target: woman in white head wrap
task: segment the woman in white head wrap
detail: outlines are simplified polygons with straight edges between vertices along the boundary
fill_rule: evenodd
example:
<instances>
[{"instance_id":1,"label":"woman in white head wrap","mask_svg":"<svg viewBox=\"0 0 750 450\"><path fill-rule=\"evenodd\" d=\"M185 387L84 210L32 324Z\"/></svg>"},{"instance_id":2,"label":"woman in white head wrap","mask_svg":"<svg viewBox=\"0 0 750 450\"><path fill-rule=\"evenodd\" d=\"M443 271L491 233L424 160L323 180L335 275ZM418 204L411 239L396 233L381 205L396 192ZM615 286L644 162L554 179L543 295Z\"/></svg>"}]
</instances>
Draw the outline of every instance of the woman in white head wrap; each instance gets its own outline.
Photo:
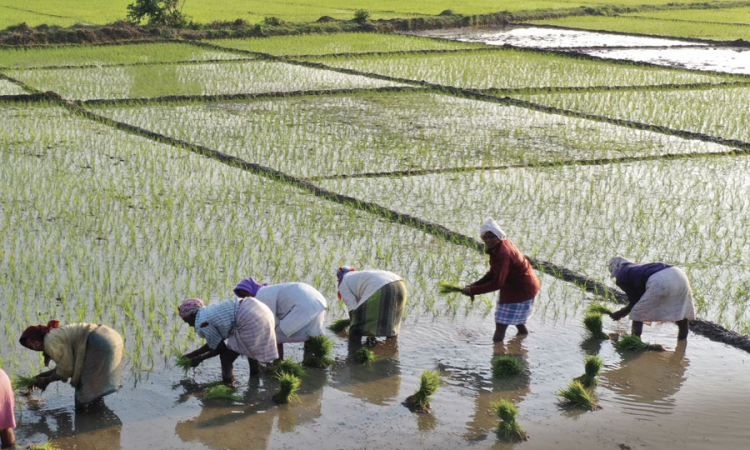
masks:
<instances>
[{"instance_id":1,"label":"woman in white head wrap","mask_svg":"<svg viewBox=\"0 0 750 450\"><path fill-rule=\"evenodd\" d=\"M464 295L473 297L482 294L500 290L496 310L495 319L496 325L493 341L503 341L508 325L516 325L519 334L528 334L526 323L532 313L536 296L540 289L540 281L526 258L506 236L495 221L490 218L482 226L480 230L481 237L485 245L485 251L490 257L490 269L482 278L467 286L463 290Z\"/></svg>"},{"instance_id":2,"label":"woman in white head wrap","mask_svg":"<svg viewBox=\"0 0 750 450\"><path fill-rule=\"evenodd\" d=\"M689 321L695 318L694 306L690 284L684 272L680 269L664 263L650 263L638 264L620 256L616 256L609 261L610 276L616 279L616 285L622 289L627 294L629 303L623 308L610 314L611 319L618 320L629 314L632 321L631 333L638 336L642 335L643 323L673 321L678 324L678 340L686 339L689 331Z\"/></svg>"}]
</instances>

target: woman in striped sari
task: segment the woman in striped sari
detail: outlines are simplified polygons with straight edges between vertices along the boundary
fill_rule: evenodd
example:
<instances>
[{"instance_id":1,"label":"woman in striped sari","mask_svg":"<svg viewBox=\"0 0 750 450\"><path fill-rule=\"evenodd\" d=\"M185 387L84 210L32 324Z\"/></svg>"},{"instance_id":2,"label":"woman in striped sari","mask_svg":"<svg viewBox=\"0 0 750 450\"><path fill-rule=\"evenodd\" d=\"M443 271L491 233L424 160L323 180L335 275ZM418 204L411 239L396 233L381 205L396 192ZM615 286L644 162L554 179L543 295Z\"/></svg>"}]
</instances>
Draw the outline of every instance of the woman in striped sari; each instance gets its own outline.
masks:
<instances>
[{"instance_id":1,"label":"woman in striped sari","mask_svg":"<svg viewBox=\"0 0 750 450\"><path fill-rule=\"evenodd\" d=\"M407 300L407 291L403 278L391 272L380 270L368 270L358 271L349 267L342 267L337 270L339 299L343 301L348 310L351 321L349 332L350 339L360 341L362 336L373 338L380 336L387 337L397 337L399 333L405 304Z\"/></svg>"}]
</instances>

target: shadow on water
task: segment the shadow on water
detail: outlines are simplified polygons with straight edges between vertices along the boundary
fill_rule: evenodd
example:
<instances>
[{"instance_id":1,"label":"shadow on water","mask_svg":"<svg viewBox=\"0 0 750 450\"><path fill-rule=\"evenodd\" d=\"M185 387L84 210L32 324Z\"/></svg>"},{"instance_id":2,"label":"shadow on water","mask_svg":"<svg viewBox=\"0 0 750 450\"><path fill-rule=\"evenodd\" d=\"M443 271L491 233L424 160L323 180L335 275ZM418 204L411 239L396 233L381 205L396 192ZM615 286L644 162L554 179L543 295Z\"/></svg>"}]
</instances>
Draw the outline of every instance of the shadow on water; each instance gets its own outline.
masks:
<instances>
[{"instance_id":1,"label":"shadow on water","mask_svg":"<svg viewBox=\"0 0 750 450\"><path fill-rule=\"evenodd\" d=\"M398 338L389 338L377 342L374 346L348 341L347 356L343 363L336 365L332 371L333 387L352 396L369 403L376 405L384 405L398 400L401 384L401 371L398 359L399 351ZM376 355L376 360L369 364L361 364L356 361L355 353L364 345Z\"/></svg>"}]
</instances>

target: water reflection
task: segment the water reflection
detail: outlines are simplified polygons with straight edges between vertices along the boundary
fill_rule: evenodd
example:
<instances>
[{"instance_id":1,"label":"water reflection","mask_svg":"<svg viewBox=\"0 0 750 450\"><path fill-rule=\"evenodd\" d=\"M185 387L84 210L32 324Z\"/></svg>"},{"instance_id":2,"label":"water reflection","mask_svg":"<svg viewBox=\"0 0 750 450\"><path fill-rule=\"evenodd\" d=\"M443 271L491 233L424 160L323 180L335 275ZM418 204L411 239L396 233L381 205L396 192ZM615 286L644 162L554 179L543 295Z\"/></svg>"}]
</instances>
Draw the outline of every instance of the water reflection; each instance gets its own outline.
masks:
<instances>
[{"instance_id":1,"label":"water reflection","mask_svg":"<svg viewBox=\"0 0 750 450\"><path fill-rule=\"evenodd\" d=\"M17 437L18 443L40 443L51 438L58 445L65 447L67 442L71 441L71 446L77 449L86 449L103 448L116 450L121 448L122 423L119 417L102 401L97 402L85 410L76 412L68 408L44 410L44 402L29 401L24 406L29 409L23 414L23 427L19 427Z\"/></svg>"},{"instance_id":2,"label":"water reflection","mask_svg":"<svg viewBox=\"0 0 750 450\"><path fill-rule=\"evenodd\" d=\"M355 397L375 405L384 405L395 400L399 397L401 381L401 373L398 358L399 350L397 338L388 338L369 348L378 358L370 364L362 365L356 361L355 354L364 344L349 341L348 353L345 364L337 367L332 375L337 389L348 393Z\"/></svg>"},{"instance_id":3,"label":"water reflection","mask_svg":"<svg viewBox=\"0 0 750 450\"><path fill-rule=\"evenodd\" d=\"M302 382L299 393L299 401L285 405L276 405L270 397L278 388L278 382L267 377L262 380L255 378L251 380L246 393L244 404L234 403L227 400L200 400L203 406L199 415L195 418L177 423L175 431L183 442L200 442L212 449L244 450L249 448L264 449L268 447L275 429L282 433L295 431L296 426L315 421L321 416L323 388L327 381L325 370L308 370L308 375ZM199 392L207 392L207 387L193 386L185 389L193 395Z\"/></svg>"},{"instance_id":4,"label":"water reflection","mask_svg":"<svg viewBox=\"0 0 750 450\"><path fill-rule=\"evenodd\" d=\"M689 365L689 360L685 355L687 341L679 341L673 352L623 352L621 362L617 369L603 371L601 375L603 385L616 393L614 401L624 404L624 412L631 414L662 414L669 413L674 409L675 403L674 395L679 391L686 378L685 373Z\"/></svg>"}]
</instances>

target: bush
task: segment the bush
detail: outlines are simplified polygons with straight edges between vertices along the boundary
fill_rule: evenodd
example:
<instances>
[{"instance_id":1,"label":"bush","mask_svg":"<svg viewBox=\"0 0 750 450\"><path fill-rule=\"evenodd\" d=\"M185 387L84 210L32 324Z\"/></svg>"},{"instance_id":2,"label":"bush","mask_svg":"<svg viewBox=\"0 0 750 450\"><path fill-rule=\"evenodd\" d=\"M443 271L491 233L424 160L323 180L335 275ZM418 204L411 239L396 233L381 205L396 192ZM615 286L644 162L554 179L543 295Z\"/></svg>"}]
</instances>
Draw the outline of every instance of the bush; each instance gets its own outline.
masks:
<instances>
[{"instance_id":1,"label":"bush","mask_svg":"<svg viewBox=\"0 0 750 450\"><path fill-rule=\"evenodd\" d=\"M354 21L360 24L363 24L368 21L370 17L370 13L366 10L362 9L360 9L355 12L354 17Z\"/></svg>"},{"instance_id":2,"label":"bush","mask_svg":"<svg viewBox=\"0 0 750 450\"><path fill-rule=\"evenodd\" d=\"M149 25L162 25L179 28L184 27L188 24L189 17L182 13L182 7L185 1L175 0L136 0L135 3L129 4L127 7L128 14L127 15L128 20L135 24L139 24L145 19Z\"/></svg>"}]
</instances>

